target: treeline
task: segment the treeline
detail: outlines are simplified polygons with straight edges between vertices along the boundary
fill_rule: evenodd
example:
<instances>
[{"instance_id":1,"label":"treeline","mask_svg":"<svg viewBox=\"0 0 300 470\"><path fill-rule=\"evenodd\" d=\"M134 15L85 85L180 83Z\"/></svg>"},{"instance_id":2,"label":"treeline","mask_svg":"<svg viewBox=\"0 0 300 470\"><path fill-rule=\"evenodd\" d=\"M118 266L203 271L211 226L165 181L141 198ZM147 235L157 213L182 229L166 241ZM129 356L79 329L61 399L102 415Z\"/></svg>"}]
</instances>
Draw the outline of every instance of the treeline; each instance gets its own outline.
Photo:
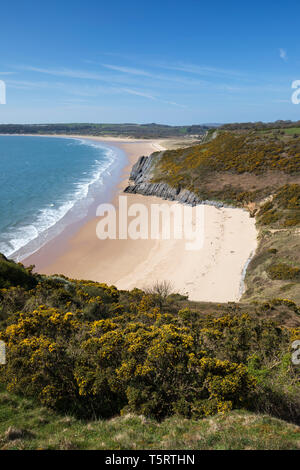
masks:
<instances>
[{"instance_id":1,"label":"treeline","mask_svg":"<svg viewBox=\"0 0 300 470\"><path fill-rule=\"evenodd\" d=\"M176 126L162 125L153 123L149 124L133 124L129 123L119 124L104 124L82 123L71 123L69 124L4 124L0 125L0 134L74 134L99 136L103 135L120 136L128 136L138 138L165 138L169 137L200 136L204 134L210 127L209 125Z\"/></svg>"},{"instance_id":2,"label":"treeline","mask_svg":"<svg viewBox=\"0 0 300 470\"><path fill-rule=\"evenodd\" d=\"M300 127L300 121L282 120L277 120L277 121L266 123L260 121L258 122L252 122L236 123L224 124L220 129L227 130L263 130L280 129Z\"/></svg>"}]
</instances>

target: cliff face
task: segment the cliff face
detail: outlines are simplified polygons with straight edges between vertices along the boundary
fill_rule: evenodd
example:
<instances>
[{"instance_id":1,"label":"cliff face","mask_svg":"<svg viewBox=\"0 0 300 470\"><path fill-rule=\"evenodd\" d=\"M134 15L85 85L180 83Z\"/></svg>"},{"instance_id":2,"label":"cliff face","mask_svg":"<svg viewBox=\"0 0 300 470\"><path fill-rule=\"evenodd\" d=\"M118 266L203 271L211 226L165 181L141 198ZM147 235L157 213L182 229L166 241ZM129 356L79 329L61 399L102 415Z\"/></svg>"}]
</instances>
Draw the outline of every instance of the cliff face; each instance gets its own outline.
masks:
<instances>
[{"instance_id":1,"label":"cliff face","mask_svg":"<svg viewBox=\"0 0 300 470\"><path fill-rule=\"evenodd\" d=\"M129 193L137 193L145 195L156 196L165 199L175 201L193 206L200 204L206 204L213 205L217 207L224 207L223 203L215 201L202 200L194 193L186 189L182 189L178 190L170 186L166 183L152 183L151 180L153 176L155 166L158 160L161 158L162 152L158 153L155 153L147 157L143 156L133 165L129 180L130 184L125 188L124 192Z\"/></svg>"}]
</instances>

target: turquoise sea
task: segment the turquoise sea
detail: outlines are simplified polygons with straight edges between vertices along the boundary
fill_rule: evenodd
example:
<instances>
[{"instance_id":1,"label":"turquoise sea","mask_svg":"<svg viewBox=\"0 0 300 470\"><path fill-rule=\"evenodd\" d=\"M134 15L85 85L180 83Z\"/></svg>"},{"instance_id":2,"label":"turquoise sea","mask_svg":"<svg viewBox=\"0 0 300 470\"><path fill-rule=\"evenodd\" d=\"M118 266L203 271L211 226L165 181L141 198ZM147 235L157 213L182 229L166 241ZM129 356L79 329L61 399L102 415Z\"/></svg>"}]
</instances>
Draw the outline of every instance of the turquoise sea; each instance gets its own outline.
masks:
<instances>
[{"instance_id":1,"label":"turquoise sea","mask_svg":"<svg viewBox=\"0 0 300 470\"><path fill-rule=\"evenodd\" d=\"M112 146L86 139L19 136L0 136L0 251L9 257L20 260L32 253L64 230L67 225L85 218L93 204L103 201L119 177L121 169L125 163L125 156L122 151Z\"/></svg>"}]
</instances>

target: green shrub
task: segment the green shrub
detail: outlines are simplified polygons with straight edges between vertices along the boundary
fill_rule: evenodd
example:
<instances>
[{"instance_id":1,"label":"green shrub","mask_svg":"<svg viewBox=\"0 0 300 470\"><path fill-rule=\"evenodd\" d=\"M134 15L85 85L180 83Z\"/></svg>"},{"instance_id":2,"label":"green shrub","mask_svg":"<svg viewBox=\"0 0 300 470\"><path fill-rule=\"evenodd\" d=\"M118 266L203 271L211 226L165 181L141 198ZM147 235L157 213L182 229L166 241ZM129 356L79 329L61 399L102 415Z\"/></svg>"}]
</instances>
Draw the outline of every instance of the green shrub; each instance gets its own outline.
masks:
<instances>
[{"instance_id":1,"label":"green shrub","mask_svg":"<svg viewBox=\"0 0 300 470\"><path fill-rule=\"evenodd\" d=\"M269 277L273 280L296 280L300 279L300 268L290 266L284 263L276 263L278 264L273 264L268 267L267 269L267 273Z\"/></svg>"},{"instance_id":2,"label":"green shrub","mask_svg":"<svg viewBox=\"0 0 300 470\"><path fill-rule=\"evenodd\" d=\"M300 224L300 185L296 184L288 184L279 188L274 195L272 201L268 201L261 207L257 216L258 223L262 225L273 225L285 228L292 227Z\"/></svg>"},{"instance_id":3,"label":"green shrub","mask_svg":"<svg viewBox=\"0 0 300 470\"><path fill-rule=\"evenodd\" d=\"M37 283L36 279L31 273L31 269L26 269L21 263L17 264L13 261L7 259L4 255L0 254L0 289L9 287L14 286L21 286L26 289L30 289L34 287Z\"/></svg>"}]
</instances>

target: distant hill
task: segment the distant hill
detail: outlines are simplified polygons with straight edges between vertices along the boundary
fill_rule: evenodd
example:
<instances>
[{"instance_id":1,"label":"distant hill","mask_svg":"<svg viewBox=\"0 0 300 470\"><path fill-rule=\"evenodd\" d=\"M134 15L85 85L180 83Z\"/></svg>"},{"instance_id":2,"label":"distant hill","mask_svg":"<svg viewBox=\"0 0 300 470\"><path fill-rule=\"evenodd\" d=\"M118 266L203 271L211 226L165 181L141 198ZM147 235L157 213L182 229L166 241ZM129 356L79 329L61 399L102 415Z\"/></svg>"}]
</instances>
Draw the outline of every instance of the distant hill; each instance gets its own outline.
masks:
<instances>
[{"instance_id":1,"label":"distant hill","mask_svg":"<svg viewBox=\"0 0 300 470\"><path fill-rule=\"evenodd\" d=\"M35 134L39 135L44 134L71 134L101 136L101 135L122 136L138 138L162 138L173 137L196 136L201 136L209 129L216 126L212 125L171 126L153 123L147 124L136 124L132 123L116 124L75 123L62 124L59 123L55 124L0 124L0 134Z\"/></svg>"},{"instance_id":2,"label":"distant hill","mask_svg":"<svg viewBox=\"0 0 300 470\"><path fill-rule=\"evenodd\" d=\"M250 122L223 124L221 123L207 123L191 125L174 126L154 123L143 124L131 123L64 123L42 124L0 124L0 134L65 134L91 135L95 136L110 135L113 137L120 136L124 136L138 138L163 138L176 137L201 136L211 129L231 130L272 130L276 129L279 133L283 129L287 129L292 133L294 129L299 130L300 126L300 121L280 120L268 123L262 122Z\"/></svg>"}]
</instances>

